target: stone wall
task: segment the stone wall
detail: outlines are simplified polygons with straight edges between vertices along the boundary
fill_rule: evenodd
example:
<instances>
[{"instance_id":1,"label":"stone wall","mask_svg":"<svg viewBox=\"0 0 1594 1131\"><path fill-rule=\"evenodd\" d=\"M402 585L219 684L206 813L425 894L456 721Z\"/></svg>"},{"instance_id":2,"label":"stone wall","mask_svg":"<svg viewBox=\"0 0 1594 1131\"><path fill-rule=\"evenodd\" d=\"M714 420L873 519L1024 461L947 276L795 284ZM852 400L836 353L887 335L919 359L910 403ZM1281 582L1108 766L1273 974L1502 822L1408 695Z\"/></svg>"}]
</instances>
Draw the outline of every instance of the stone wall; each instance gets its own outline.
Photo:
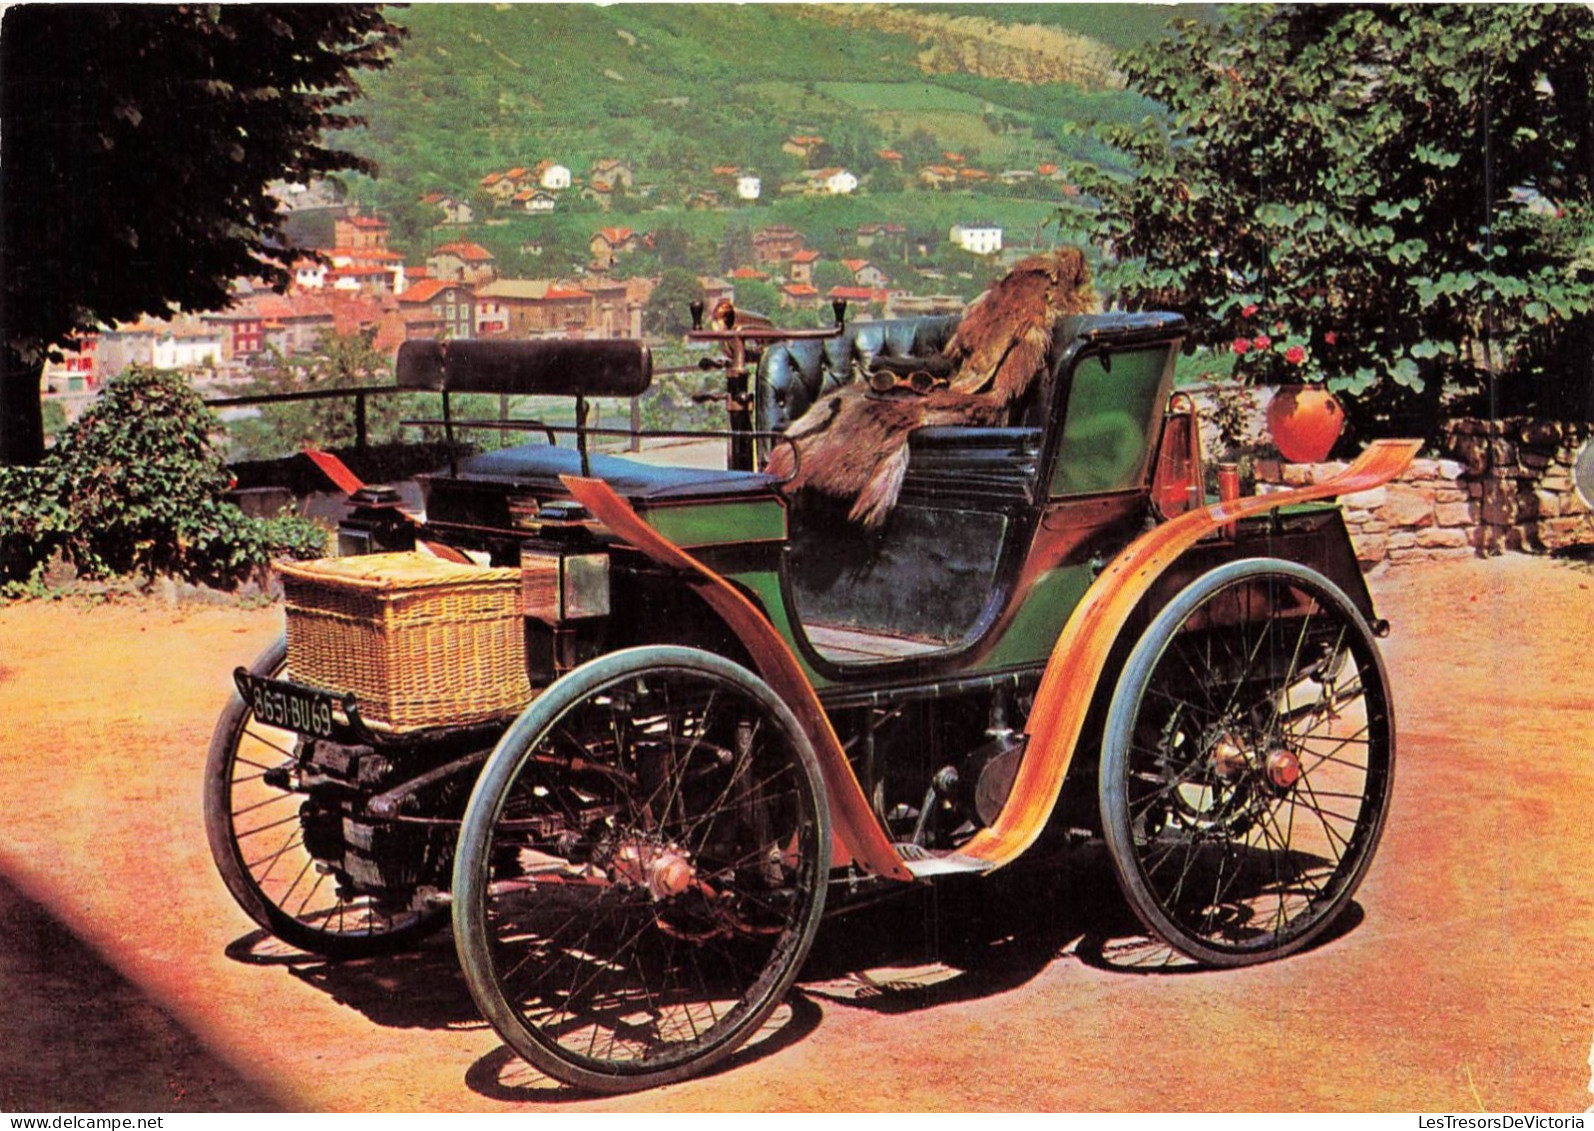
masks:
<instances>
[{"instance_id":1,"label":"stone wall","mask_svg":"<svg viewBox=\"0 0 1594 1131\"><path fill-rule=\"evenodd\" d=\"M1445 427L1444 448L1448 458L1415 460L1406 473L1380 488L1343 498L1347 525L1363 569L1438 559L1496 554L1506 550L1542 552L1577 544L1594 544L1594 519L1572 488L1572 462L1578 447L1590 433L1590 425L1523 420L1455 420ZM1345 463L1295 464L1263 459L1253 465L1258 492L1320 481L1344 469Z\"/></svg>"},{"instance_id":2,"label":"stone wall","mask_svg":"<svg viewBox=\"0 0 1594 1131\"><path fill-rule=\"evenodd\" d=\"M1482 554L1507 550L1545 551L1594 542L1594 520L1572 487L1572 466L1577 449L1594 429L1589 423L1563 423L1516 418L1496 421L1460 420L1450 422L1445 429L1445 450L1464 466L1461 478L1478 510L1478 535L1474 544Z\"/></svg>"}]
</instances>

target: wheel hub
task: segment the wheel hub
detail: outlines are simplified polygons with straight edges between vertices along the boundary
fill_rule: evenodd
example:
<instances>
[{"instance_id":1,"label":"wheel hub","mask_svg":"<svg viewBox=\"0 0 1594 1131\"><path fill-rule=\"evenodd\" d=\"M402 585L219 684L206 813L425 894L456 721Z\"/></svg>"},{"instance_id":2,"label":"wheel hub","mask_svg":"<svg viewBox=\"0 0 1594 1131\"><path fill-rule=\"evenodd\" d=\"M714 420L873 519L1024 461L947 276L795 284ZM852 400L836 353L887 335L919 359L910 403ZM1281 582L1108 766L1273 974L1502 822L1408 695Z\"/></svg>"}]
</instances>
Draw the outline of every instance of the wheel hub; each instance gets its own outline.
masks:
<instances>
[{"instance_id":1,"label":"wheel hub","mask_svg":"<svg viewBox=\"0 0 1594 1131\"><path fill-rule=\"evenodd\" d=\"M612 873L616 882L633 887L646 887L655 901L662 901L680 895L691 887L696 879L695 869L687 857L672 847L639 842L628 842L620 846L614 855Z\"/></svg>"},{"instance_id":2,"label":"wheel hub","mask_svg":"<svg viewBox=\"0 0 1594 1131\"><path fill-rule=\"evenodd\" d=\"M1266 756L1265 771L1269 782L1278 790L1282 792L1291 789L1301 777L1302 771L1299 756L1292 751L1284 748L1275 748Z\"/></svg>"},{"instance_id":3,"label":"wheel hub","mask_svg":"<svg viewBox=\"0 0 1594 1131\"><path fill-rule=\"evenodd\" d=\"M1220 737L1214 745L1211 752L1212 770L1220 780L1231 784L1240 780L1250 767L1250 760L1245 749L1234 735L1226 733Z\"/></svg>"}]
</instances>

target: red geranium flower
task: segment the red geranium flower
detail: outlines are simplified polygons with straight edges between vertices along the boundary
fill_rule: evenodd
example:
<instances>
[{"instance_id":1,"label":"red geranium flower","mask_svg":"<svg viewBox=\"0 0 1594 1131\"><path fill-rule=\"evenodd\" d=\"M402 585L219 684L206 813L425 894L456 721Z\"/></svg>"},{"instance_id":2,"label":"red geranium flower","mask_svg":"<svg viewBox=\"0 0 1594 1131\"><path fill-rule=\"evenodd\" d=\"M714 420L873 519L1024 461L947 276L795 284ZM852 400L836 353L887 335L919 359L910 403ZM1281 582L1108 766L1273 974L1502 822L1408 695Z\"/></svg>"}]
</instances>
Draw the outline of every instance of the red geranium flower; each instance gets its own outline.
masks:
<instances>
[{"instance_id":1,"label":"red geranium flower","mask_svg":"<svg viewBox=\"0 0 1594 1131\"><path fill-rule=\"evenodd\" d=\"M1258 310L1258 306L1254 304L1249 304L1242 309L1241 313L1242 317L1249 318L1256 314Z\"/></svg>"},{"instance_id":2,"label":"red geranium flower","mask_svg":"<svg viewBox=\"0 0 1594 1131\"><path fill-rule=\"evenodd\" d=\"M1322 336L1326 345L1334 345L1337 340L1337 334L1333 331L1328 331Z\"/></svg>"},{"instance_id":3,"label":"red geranium flower","mask_svg":"<svg viewBox=\"0 0 1594 1131\"><path fill-rule=\"evenodd\" d=\"M1266 350L1271 346L1272 342L1271 338L1265 334L1259 334L1254 338L1253 343L1254 347L1258 350Z\"/></svg>"},{"instance_id":4,"label":"red geranium flower","mask_svg":"<svg viewBox=\"0 0 1594 1131\"><path fill-rule=\"evenodd\" d=\"M1298 365L1305 361L1306 352L1303 347L1296 345L1288 348L1285 353L1285 359L1287 363L1294 365Z\"/></svg>"},{"instance_id":5,"label":"red geranium flower","mask_svg":"<svg viewBox=\"0 0 1594 1131\"><path fill-rule=\"evenodd\" d=\"M1239 355L1243 355L1249 351L1251 347L1251 343L1248 339L1241 337L1234 340L1231 347L1234 353Z\"/></svg>"}]
</instances>

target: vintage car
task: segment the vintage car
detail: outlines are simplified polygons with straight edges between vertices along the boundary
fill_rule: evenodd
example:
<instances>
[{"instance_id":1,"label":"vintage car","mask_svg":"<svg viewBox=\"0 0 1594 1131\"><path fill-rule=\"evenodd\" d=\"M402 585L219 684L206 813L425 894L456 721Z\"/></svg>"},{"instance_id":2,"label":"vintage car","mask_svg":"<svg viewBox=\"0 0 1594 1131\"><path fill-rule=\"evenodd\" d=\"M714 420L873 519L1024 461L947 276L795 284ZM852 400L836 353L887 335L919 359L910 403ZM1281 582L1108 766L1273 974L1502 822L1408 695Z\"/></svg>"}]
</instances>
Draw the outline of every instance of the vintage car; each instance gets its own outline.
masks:
<instances>
[{"instance_id":1,"label":"vintage car","mask_svg":"<svg viewBox=\"0 0 1594 1131\"><path fill-rule=\"evenodd\" d=\"M205 818L215 861L231 892L254 921L289 944L336 958L398 949L449 923L471 994L504 1041L537 1068L575 1088L614 1092L673 1082L720 1062L760 1027L795 983L825 912L948 875L991 873L1070 836L1103 838L1128 903L1153 936L1197 962L1228 967L1281 957L1313 943L1348 906L1375 853L1391 795L1396 735L1376 616L1334 497L1385 483L1415 455L1412 443L1379 441L1330 482L1269 495L1207 497L1193 408L1171 388L1185 323L1173 314L1103 314L1061 320L1032 392L995 426L929 426L911 434L897 507L875 530L753 468L815 399L896 359L896 374L942 347L956 319L860 322L791 333L748 320L696 332L728 375L728 467L667 467L596 449L607 436L584 425L588 398L641 395L653 375L649 348L637 341L412 341L399 354L399 384L438 393L449 429L525 427L535 442L476 455L423 478L424 516L359 483L338 558L284 566L286 638L245 670L216 728L205 776ZM459 418L450 399L464 392L575 397L576 427Z\"/></svg>"}]
</instances>

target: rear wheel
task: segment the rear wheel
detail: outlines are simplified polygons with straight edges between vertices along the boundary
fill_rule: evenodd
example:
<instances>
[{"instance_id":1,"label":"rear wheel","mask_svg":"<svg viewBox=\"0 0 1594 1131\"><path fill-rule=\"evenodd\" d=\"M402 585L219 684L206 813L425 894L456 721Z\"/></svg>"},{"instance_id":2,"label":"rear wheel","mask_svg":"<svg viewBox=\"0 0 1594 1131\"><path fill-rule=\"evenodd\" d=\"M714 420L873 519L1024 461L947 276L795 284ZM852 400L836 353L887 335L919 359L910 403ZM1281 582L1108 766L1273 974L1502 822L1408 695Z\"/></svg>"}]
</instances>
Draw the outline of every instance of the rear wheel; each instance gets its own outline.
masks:
<instances>
[{"instance_id":1,"label":"rear wheel","mask_svg":"<svg viewBox=\"0 0 1594 1131\"><path fill-rule=\"evenodd\" d=\"M302 740L295 732L265 724L235 691L215 726L207 760L204 785L204 821L213 859L230 893L251 919L275 936L298 948L332 957L351 957L386 952L409 946L447 922L446 910L386 909L369 896L352 891L348 879L311 853L306 837L342 835L329 827L341 818L296 788ZM286 669L286 642L280 639L257 659L250 671L266 678L282 678Z\"/></svg>"},{"instance_id":2,"label":"rear wheel","mask_svg":"<svg viewBox=\"0 0 1594 1131\"><path fill-rule=\"evenodd\" d=\"M1193 582L1159 614L1130 654L1107 719L1099 793L1105 837L1126 897L1145 926L1176 949L1208 965L1239 966L1294 953L1320 935L1348 905L1375 852L1389 802L1394 760L1394 725L1384 668L1368 625L1344 593L1322 576L1293 563L1255 558L1220 567Z\"/></svg>"},{"instance_id":3,"label":"rear wheel","mask_svg":"<svg viewBox=\"0 0 1594 1131\"><path fill-rule=\"evenodd\" d=\"M790 989L819 925L830 864L830 823L815 755L799 723L768 687L745 669L716 655L678 647L649 647L616 653L579 668L547 689L511 727L482 773L465 815L454 878L455 941L474 999L506 1043L549 1076L591 1091L620 1092L674 1082L720 1061L756 1032Z\"/></svg>"}]
</instances>

